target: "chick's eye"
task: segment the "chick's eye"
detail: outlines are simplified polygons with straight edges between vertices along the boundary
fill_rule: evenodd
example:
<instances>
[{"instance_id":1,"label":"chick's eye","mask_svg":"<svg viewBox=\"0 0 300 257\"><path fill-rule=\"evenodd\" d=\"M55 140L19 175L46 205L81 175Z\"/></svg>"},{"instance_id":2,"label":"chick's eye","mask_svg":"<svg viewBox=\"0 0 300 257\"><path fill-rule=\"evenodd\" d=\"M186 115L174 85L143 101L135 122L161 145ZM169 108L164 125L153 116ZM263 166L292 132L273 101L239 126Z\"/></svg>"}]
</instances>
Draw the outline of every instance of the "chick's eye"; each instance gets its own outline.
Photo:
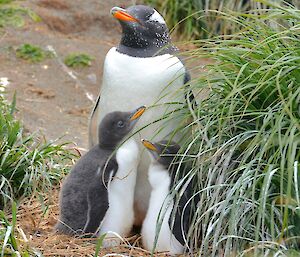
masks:
<instances>
[{"instance_id":1,"label":"chick's eye","mask_svg":"<svg viewBox=\"0 0 300 257\"><path fill-rule=\"evenodd\" d=\"M120 128L124 127L124 125L125 125L123 121L121 121L121 120L117 122L117 126Z\"/></svg>"}]
</instances>

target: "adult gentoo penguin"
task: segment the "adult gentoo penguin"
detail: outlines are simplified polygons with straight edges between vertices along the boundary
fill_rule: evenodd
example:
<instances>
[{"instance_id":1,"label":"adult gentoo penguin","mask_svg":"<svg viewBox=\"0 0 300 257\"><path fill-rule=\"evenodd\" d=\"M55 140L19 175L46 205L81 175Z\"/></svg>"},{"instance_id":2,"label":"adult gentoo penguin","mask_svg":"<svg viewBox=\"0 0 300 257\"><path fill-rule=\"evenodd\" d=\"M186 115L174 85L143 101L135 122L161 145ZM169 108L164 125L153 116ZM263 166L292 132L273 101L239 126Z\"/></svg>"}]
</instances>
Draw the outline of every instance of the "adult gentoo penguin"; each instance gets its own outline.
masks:
<instances>
[{"instance_id":1,"label":"adult gentoo penguin","mask_svg":"<svg viewBox=\"0 0 300 257\"><path fill-rule=\"evenodd\" d=\"M171 195L171 190L174 189L174 180L176 172L178 172L178 165L174 160L181 146L173 142L165 141L161 141L157 143L152 143L146 140L142 140L143 145L149 150L152 161L149 169L148 178L152 189L150 197L149 207L143 223L141 232L143 245L148 251L166 251L173 255L176 254L182 254L185 248L187 235L189 229L190 215L191 206L190 208L189 200L192 195L191 192L190 183L186 187L183 193L175 196ZM182 173L184 167L182 163L179 169ZM180 199L176 199L178 201L175 205L175 199L180 195ZM156 244L155 243L155 239L158 232Z\"/></svg>"},{"instance_id":2,"label":"adult gentoo penguin","mask_svg":"<svg viewBox=\"0 0 300 257\"><path fill-rule=\"evenodd\" d=\"M136 106L144 104L149 107L146 114L142 117L137 128L143 128L137 136L137 141L141 138L151 138L155 137L155 140L160 140L173 133L178 125L178 120L172 119L172 114L175 109L181 109L182 105L186 104L184 93L184 84L189 80L189 76L184 65L176 55L177 48L172 44L166 24L162 16L154 9L150 7L141 5L137 5L124 9L117 7L112 8L111 13L120 23L122 28L122 35L119 45L110 49L105 58L101 91L91 116L90 129L90 145L94 145L97 141L96 127L107 113L112 110L129 110ZM139 163L135 195L136 225L141 224L147 210L150 193L150 187L147 177L147 173L150 162L149 156L141 149L142 154L140 163ZM168 116L169 121L162 120L144 128L148 124L160 119L163 115Z\"/></svg>"},{"instance_id":3,"label":"adult gentoo penguin","mask_svg":"<svg viewBox=\"0 0 300 257\"><path fill-rule=\"evenodd\" d=\"M130 232L134 219L133 203L135 182L136 182L136 173L138 162L138 147L134 139L130 138L121 144L125 137L129 134L140 117L145 112L145 107L143 106L131 112L112 112L107 114L102 121L99 127L99 143L91 149L83 156L78 161L64 181L60 193L60 218L54 229L59 233L73 234L95 233L100 225L100 233L104 233L108 231L113 231L122 236L126 236Z\"/></svg>"}]
</instances>

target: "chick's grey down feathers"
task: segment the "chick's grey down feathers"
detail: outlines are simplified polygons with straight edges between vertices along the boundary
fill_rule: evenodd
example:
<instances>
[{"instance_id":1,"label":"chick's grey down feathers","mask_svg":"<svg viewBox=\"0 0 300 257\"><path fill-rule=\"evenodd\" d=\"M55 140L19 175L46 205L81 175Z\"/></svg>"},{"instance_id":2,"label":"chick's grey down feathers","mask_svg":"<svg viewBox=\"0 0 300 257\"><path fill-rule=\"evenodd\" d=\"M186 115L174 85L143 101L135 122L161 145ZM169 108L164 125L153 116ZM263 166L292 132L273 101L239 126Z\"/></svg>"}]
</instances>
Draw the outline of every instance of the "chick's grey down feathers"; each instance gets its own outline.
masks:
<instances>
[{"instance_id":1,"label":"chick's grey down feathers","mask_svg":"<svg viewBox=\"0 0 300 257\"><path fill-rule=\"evenodd\" d=\"M71 172L64 182L60 194L60 205L61 207L60 220L57 224L55 229L59 232L65 234L95 233L106 213L108 205L108 201L107 188L102 184L108 182L111 172L116 172L118 168L118 165L115 158L111 158L106 167L106 162L111 155L112 151L108 150L102 149L97 145L91 149L88 153L81 158ZM98 174L97 174L98 170L102 171ZM99 158L100 155L103 158Z\"/></svg>"},{"instance_id":2,"label":"chick's grey down feathers","mask_svg":"<svg viewBox=\"0 0 300 257\"><path fill-rule=\"evenodd\" d=\"M134 126L137 120L131 120L132 115L137 111L132 112L113 112L106 115L99 127L99 144L95 146L82 156L73 168L63 183L60 194L60 219L55 228L58 233L69 234L95 233L104 217L109 206L108 199L107 184L110 178L114 176L118 169L118 164L115 157L115 151L117 147Z\"/></svg>"}]
</instances>

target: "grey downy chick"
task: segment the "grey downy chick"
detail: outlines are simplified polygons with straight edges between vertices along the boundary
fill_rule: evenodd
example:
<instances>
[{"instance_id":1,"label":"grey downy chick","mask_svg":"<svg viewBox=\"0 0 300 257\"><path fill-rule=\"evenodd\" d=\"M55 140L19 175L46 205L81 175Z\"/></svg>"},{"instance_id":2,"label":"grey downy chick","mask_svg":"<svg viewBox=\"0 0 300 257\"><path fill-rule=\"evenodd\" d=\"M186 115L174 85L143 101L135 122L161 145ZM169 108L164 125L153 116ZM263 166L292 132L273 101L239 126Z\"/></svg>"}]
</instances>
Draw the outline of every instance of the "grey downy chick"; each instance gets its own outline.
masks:
<instances>
[{"instance_id":1,"label":"grey downy chick","mask_svg":"<svg viewBox=\"0 0 300 257\"><path fill-rule=\"evenodd\" d=\"M132 154L136 157L138 151L132 140L127 140L122 146L118 147L127 135L131 132L139 118L145 112L145 107L143 106L131 112L112 112L106 115L99 127L99 143L91 149L82 157L78 161L64 181L60 193L60 216L54 230L59 233L75 235L78 234L95 233L98 229L106 214L110 207L108 190L106 185L113 176L118 173L119 165L116 157L119 151L129 145L133 146L133 153L128 150L128 155Z\"/></svg>"}]
</instances>

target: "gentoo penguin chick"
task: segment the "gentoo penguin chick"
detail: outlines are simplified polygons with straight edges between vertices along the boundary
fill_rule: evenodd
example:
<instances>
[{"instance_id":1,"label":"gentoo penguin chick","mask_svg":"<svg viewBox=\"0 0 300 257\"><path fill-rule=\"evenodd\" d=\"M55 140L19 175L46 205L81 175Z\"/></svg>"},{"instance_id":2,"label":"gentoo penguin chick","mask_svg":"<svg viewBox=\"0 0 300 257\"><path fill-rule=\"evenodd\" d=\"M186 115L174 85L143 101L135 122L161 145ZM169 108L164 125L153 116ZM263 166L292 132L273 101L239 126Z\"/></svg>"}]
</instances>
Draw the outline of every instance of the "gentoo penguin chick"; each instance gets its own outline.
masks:
<instances>
[{"instance_id":1,"label":"gentoo penguin chick","mask_svg":"<svg viewBox=\"0 0 300 257\"><path fill-rule=\"evenodd\" d=\"M97 141L97 126L108 112L120 109L125 110L130 110L137 106L145 104L150 107L140 121L138 125L137 129L142 128L137 139L144 138L151 138L155 135L155 141L160 140L167 137L174 132L179 123L179 118L175 120L174 110L180 110L186 102L184 91L184 85L189 79L189 75L184 65L176 55L178 49L172 44L167 26L162 16L154 9L150 7L142 5L136 5L125 9L117 7L112 8L111 13L120 23L122 30L121 40L118 46L110 49L106 56L104 63L101 96L99 95L95 106L91 114L90 123L89 141L91 146L95 145ZM139 163L135 195L136 225L141 224L147 210L150 193L150 186L147 178L147 174L150 162L148 155L143 152ZM161 120L163 115L167 118ZM158 120L161 121L151 123Z\"/></svg>"},{"instance_id":2,"label":"gentoo penguin chick","mask_svg":"<svg viewBox=\"0 0 300 257\"><path fill-rule=\"evenodd\" d=\"M82 156L73 168L63 183L60 194L60 216L59 221L55 227L56 232L66 234L76 234L95 233L98 229L101 222L105 225L105 229L114 231L122 236L126 236L130 232L134 217L133 214L133 201L138 159L138 147L134 139L130 138L120 145L122 141L131 131L138 120L145 111L145 107L143 106L131 112L112 112L106 115L102 121L99 128L99 143Z\"/></svg>"},{"instance_id":3,"label":"gentoo penguin chick","mask_svg":"<svg viewBox=\"0 0 300 257\"><path fill-rule=\"evenodd\" d=\"M152 143L146 140L142 140L143 145L149 150L152 161L149 169L148 178L152 189L147 213L141 229L142 240L144 248L150 251L168 252L172 255L177 254L182 254L184 251L185 240L184 239L188 231L188 223L190 216L190 209L188 205L186 205L189 199L189 195L186 190L181 197L178 205L175 210L175 198L171 196L170 192L174 184L174 178L179 165L174 162L175 157L181 147L173 142L165 141L161 141L157 143ZM175 220L171 215L173 211L175 214ZM158 232L158 236L155 244L155 239Z\"/></svg>"}]
</instances>

